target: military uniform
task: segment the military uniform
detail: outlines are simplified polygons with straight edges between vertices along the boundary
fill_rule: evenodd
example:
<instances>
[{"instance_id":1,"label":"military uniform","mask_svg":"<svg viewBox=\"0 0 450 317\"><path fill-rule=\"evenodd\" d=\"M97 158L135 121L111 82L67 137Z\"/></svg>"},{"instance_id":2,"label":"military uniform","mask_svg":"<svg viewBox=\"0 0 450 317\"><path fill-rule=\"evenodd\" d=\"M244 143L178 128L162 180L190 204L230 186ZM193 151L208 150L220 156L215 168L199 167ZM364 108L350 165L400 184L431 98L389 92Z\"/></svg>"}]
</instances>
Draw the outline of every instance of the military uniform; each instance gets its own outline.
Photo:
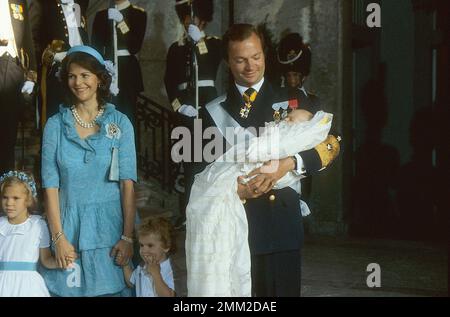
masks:
<instances>
[{"instance_id":1,"label":"military uniform","mask_svg":"<svg viewBox=\"0 0 450 317\"><path fill-rule=\"evenodd\" d=\"M174 110L177 111L180 106L184 104L194 106L195 104L195 95L191 68L192 48L191 43L184 38L180 41L173 43L170 47L167 56L165 79L164 78L167 94ZM204 105L217 97L217 91L215 87L215 80L221 60L221 41L218 37L206 36L204 39L195 45L195 49L198 59L199 101L199 105Z\"/></svg>"},{"instance_id":2,"label":"military uniform","mask_svg":"<svg viewBox=\"0 0 450 317\"><path fill-rule=\"evenodd\" d=\"M144 90L143 80L140 65L135 55L141 50L146 30L147 20L147 15L143 8L133 5L132 6L128 0L115 7L123 14L123 21L116 24L118 65L118 82L119 94L113 98L113 102L117 107L117 109L127 115L135 127L136 118L136 106L138 94ZM114 61L114 38L112 26L112 20L108 19L108 10L102 10L96 14L93 25L92 40L92 45L107 59Z\"/></svg>"},{"instance_id":3,"label":"military uniform","mask_svg":"<svg viewBox=\"0 0 450 317\"><path fill-rule=\"evenodd\" d=\"M0 1L0 15L2 23L0 25L0 46L0 158L0 175L8 170L14 169L14 151L18 124L20 117L23 101L21 93L21 89L25 80L37 81L36 68L36 62L31 35L31 31L29 23L28 10L26 1L11 0L9 1Z\"/></svg>"},{"instance_id":4,"label":"military uniform","mask_svg":"<svg viewBox=\"0 0 450 317\"><path fill-rule=\"evenodd\" d=\"M54 59L54 53L66 52L70 47L78 45L88 44L88 38L86 16L89 0L75 0L72 6L72 2L67 0L33 0L30 6L30 15L32 19L32 31L37 55L41 59L41 124L44 125L46 120L54 114L58 112L59 106L64 100L62 85L56 75L61 64ZM74 12L74 16L69 16L70 12ZM81 14L78 20L78 13Z\"/></svg>"},{"instance_id":5,"label":"military uniform","mask_svg":"<svg viewBox=\"0 0 450 317\"><path fill-rule=\"evenodd\" d=\"M255 199L250 199L244 204L247 215L249 231L249 243L252 260L252 282L253 296L300 296L301 262L300 252L304 237L299 194L293 189L288 187L278 190L273 190ZM273 105L287 102L279 92L270 85L266 79L259 90L247 117L243 117L239 105L243 104L243 97L235 85L231 87L221 105L232 118L244 128L254 127L258 129L265 126L265 122L274 121L274 114ZM316 173L329 163L322 160L318 148L299 153L303 162L301 168L305 174L311 175ZM203 128L216 125L214 120L206 109L203 114L205 118ZM218 102L218 98L211 103ZM208 165L205 161L204 166Z\"/></svg>"},{"instance_id":6,"label":"military uniform","mask_svg":"<svg viewBox=\"0 0 450 317\"><path fill-rule=\"evenodd\" d=\"M304 109L314 114L321 109L320 101L317 96L307 91L303 86L304 79L310 74L311 64L311 50L308 44L304 44L301 36L297 33L290 33L283 38L280 42L278 50L278 56L279 66L284 76L284 88L281 89L281 93L288 99L290 100L290 109ZM305 202L310 203L310 199L312 187L312 177L301 179L302 198ZM300 78L300 82L295 86L289 85L287 78L287 72L292 72L297 73Z\"/></svg>"},{"instance_id":7,"label":"military uniform","mask_svg":"<svg viewBox=\"0 0 450 317\"><path fill-rule=\"evenodd\" d=\"M195 106L195 76L192 65L193 61L194 53L197 58L198 70L199 105L204 105L217 97L217 91L215 87L215 80L222 57L221 50L221 41L218 37L210 36L206 36L202 30L202 38L195 44L185 33L183 38L171 45L168 52L166 61L165 84L168 97L174 111L178 111L181 105L186 105ZM192 14L201 21L205 23L212 21L213 15L213 0L196 0L191 3L189 1L177 0L175 8L181 23L186 25L185 19Z\"/></svg>"},{"instance_id":8,"label":"military uniform","mask_svg":"<svg viewBox=\"0 0 450 317\"><path fill-rule=\"evenodd\" d=\"M195 51L198 67L198 101L200 108L216 98L218 94L215 85L216 76L222 59L221 46L221 41L218 37L212 36L207 36L202 32L203 37L196 43L193 43L186 34L178 41L173 43L170 47L167 54L165 75L164 80L167 94L174 111L177 112L183 104L195 107L195 76L192 65L193 61L193 54ZM201 163L195 163L183 162L184 170L184 175L185 207L189 199L190 191L195 175L200 171L202 167ZM193 2L193 12L196 17L205 22L211 22L213 15L213 4L212 0L197 0ZM191 9L189 5L183 1L177 0L176 10L182 24L185 17L190 15ZM192 133L194 119L180 114L180 125L187 127ZM191 162L193 162L194 155L192 153ZM192 142L191 149L195 148Z\"/></svg>"}]
</instances>

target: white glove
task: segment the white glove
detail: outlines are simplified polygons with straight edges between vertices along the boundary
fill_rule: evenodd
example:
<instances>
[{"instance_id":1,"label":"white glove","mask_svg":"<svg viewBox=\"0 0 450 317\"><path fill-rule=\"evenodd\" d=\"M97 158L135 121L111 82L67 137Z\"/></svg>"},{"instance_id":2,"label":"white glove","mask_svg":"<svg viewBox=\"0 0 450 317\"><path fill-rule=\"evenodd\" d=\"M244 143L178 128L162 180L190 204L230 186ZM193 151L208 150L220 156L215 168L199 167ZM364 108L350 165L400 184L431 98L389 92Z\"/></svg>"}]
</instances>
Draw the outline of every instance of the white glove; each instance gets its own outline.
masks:
<instances>
[{"instance_id":1,"label":"white glove","mask_svg":"<svg viewBox=\"0 0 450 317\"><path fill-rule=\"evenodd\" d=\"M187 105L183 104L178 110L178 112L188 117L196 117L198 113L198 112L193 106L189 105Z\"/></svg>"},{"instance_id":2,"label":"white glove","mask_svg":"<svg viewBox=\"0 0 450 317\"><path fill-rule=\"evenodd\" d=\"M22 93L26 93L30 95L32 94L35 84L34 82L30 81L25 81L24 85L23 86L21 91Z\"/></svg>"},{"instance_id":3,"label":"white glove","mask_svg":"<svg viewBox=\"0 0 450 317\"><path fill-rule=\"evenodd\" d=\"M55 53L54 58L54 62L58 62L58 63L62 62L62 61L66 56L67 52L58 52L60 53Z\"/></svg>"},{"instance_id":4,"label":"white glove","mask_svg":"<svg viewBox=\"0 0 450 317\"><path fill-rule=\"evenodd\" d=\"M197 26L193 24L190 24L188 28L188 34L194 42L197 42L201 40L203 36L203 34Z\"/></svg>"},{"instance_id":5,"label":"white glove","mask_svg":"<svg viewBox=\"0 0 450 317\"><path fill-rule=\"evenodd\" d=\"M118 23L122 22L123 20L123 16L121 12L117 9L113 8L109 8L108 11L108 19L113 20Z\"/></svg>"}]
</instances>

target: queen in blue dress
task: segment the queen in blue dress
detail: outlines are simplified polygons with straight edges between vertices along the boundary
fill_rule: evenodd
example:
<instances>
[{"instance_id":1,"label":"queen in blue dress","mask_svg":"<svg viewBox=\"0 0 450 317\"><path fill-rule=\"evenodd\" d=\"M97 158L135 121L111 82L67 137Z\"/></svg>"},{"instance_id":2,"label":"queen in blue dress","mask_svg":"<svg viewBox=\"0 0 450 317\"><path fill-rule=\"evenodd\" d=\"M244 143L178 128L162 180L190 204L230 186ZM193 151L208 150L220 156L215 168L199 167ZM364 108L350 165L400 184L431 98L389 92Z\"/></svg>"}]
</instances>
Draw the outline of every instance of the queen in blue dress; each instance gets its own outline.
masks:
<instances>
[{"instance_id":1,"label":"queen in blue dress","mask_svg":"<svg viewBox=\"0 0 450 317\"><path fill-rule=\"evenodd\" d=\"M57 296L109 296L118 295L125 287L121 266L131 259L133 253L132 240L135 217L134 183L137 178L134 133L132 125L126 116L115 109L114 105L107 103L111 81L108 65L97 51L87 46L77 46L70 49L62 64L60 76L69 103L60 106L59 113L51 117L45 125L42 148L42 185L45 190L45 207L53 242L52 246L60 270L44 270L42 274L50 292Z\"/></svg>"}]
</instances>

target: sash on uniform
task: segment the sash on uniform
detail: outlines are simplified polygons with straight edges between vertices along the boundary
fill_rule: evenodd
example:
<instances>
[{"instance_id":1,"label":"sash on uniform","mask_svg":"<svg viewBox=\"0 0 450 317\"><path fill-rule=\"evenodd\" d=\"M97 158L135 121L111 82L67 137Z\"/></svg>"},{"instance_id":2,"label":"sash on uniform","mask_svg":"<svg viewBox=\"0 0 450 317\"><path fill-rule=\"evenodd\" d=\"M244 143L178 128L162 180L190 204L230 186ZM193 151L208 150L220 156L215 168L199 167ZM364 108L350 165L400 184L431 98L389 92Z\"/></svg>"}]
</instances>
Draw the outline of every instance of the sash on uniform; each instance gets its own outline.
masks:
<instances>
[{"instance_id":1,"label":"sash on uniform","mask_svg":"<svg viewBox=\"0 0 450 317\"><path fill-rule=\"evenodd\" d=\"M257 137L248 130L243 128L223 107L222 104L226 99L226 95L223 95L208 103L205 107L211 116L217 127L229 145L234 145L234 138L235 134L239 133L243 133L245 138L246 137L250 138ZM302 216L306 216L310 214L310 210L307 205L304 201L300 200L300 207ZM301 184L300 179L296 183L288 186L301 195ZM240 131L232 134L226 132L230 127L234 128L234 131Z\"/></svg>"}]
</instances>

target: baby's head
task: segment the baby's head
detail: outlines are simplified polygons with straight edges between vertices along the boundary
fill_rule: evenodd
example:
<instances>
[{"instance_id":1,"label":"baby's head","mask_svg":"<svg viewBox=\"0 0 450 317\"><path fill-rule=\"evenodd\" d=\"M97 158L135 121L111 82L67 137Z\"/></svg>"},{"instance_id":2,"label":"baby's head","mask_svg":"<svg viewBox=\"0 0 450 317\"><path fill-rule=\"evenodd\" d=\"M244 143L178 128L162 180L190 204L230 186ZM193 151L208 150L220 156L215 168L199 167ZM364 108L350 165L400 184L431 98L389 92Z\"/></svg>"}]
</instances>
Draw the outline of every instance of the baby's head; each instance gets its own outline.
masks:
<instances>
[{"instance_id":1,"label":"baby's head","mask_svg":"<svg viewBox=\"0 0 450 317\"><path fill-rule=\"evenodd\" d=\"M311 119L313 116L314 115L310 112L306 110L302 109L294 109L288 114L285 120L286 121L293 123L305 122L311 120Z\"/></svg>"},{"instance_id":2,"label":"baby's head","mask_svg":"<svg viewBox=\"0 0 450 317\"><path fill-rule=\"evenodd\" d=\"M167 219L160 217L156 218L150 218L144 221L140 226L138 230L138 237L140 248L140 254L142 259L145 256L153 256L159 263L163 261L167 258L169 252L173 251L175 247L172 237L173 233L173 229L171 223Z\"/></svg>"},{"instance_id":3,"label":"baby's head","mask_svg":"<svg viewBox=\"0 0 450 317\"><path fill-rule=\"evenodd\" d=\"M37 194L35 181L32 176L24 172L16 171L10 171L0 176L0 192L2 200L2 208L6 215L11 220L20 220L28 217L28 209L35 205Z\"/></svg>"}]
</instances>

